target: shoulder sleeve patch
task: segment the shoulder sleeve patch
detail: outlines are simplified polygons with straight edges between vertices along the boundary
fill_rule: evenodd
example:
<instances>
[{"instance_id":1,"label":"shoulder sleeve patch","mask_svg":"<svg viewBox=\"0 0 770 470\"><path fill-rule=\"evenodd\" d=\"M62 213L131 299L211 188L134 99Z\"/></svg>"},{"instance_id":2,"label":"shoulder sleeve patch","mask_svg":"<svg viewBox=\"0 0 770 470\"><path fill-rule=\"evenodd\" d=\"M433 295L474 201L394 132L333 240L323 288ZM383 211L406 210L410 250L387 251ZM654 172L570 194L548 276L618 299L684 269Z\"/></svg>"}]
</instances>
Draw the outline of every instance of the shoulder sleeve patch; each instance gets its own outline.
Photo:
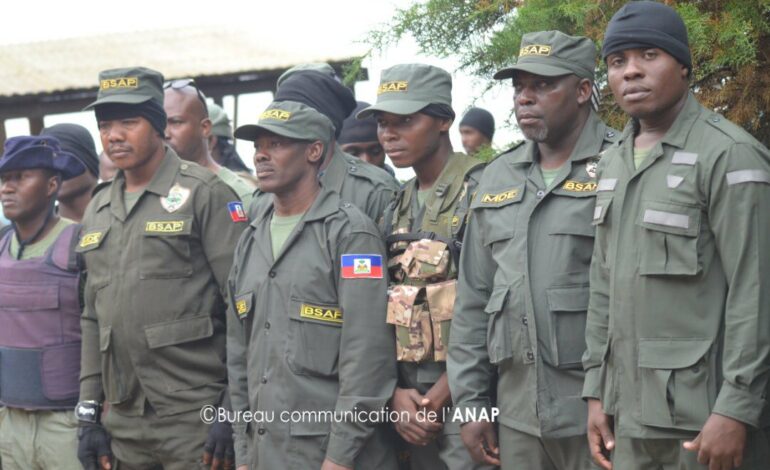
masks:
<instances>
[{"instance_id":1,"label":"shoulder sleeve patch","mask_svg":"<svg viewBox=\"0 0 770 470\"><path fill-rule=\"evenodd\" d=\"M380 279L383 277L382 262L382 256L377 254L343 254L341 257L341 276L345 279L354 279L361 278Z\"/></svg>"}]
</instances>

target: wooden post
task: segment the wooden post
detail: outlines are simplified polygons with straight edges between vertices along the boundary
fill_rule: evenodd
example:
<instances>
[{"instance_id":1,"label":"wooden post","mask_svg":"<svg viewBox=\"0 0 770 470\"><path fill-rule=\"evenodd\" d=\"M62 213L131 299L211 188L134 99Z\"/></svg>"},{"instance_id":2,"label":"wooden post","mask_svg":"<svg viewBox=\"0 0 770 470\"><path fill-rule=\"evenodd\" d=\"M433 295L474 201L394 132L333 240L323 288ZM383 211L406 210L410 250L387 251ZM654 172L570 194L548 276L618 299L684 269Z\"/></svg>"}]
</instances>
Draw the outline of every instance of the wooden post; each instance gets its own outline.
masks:
<instances>
[{"instance_id":1,"label":"wooden post","mask_svg":"<svg viewBox=\"0 0 770 470\"><path fill-rule=\"evenodd\" d=\"M44 126L44 120L42 116L28 117L30 128L30 135L39 135L42 130L43 130Z\"/></svg>"}]
</instances>

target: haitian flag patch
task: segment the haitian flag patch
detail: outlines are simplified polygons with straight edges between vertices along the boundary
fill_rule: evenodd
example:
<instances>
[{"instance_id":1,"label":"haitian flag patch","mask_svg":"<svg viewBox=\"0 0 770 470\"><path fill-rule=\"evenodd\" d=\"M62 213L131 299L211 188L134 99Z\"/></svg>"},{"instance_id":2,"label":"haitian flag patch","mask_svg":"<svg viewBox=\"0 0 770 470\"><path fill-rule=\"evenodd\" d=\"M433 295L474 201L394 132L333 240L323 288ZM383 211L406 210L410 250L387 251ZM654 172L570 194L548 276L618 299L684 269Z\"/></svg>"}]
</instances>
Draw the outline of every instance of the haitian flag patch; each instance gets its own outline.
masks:
<instances>
[{"instance_id":1,"label":"haitian flag patch","mask_svg":"<svg viewBox=\"0 0 770 470\"><path fill-rule=\"evenodd\" d=\"M243 203L238 201L228 203L228 208L231 218L235 222L244 222L248 220L248 218L244 210Z\"/></svg>"},{"instance_id":2,"label":"haitian flag patch","mask_svg":"<svg viewBox=\"0 0 770 470\"><path fill-rule=\"evenodd\" d=\"M371 254L343 254L341 258L341 265L342 277L346 279L367 278L381 279L383 277L382 268L382 256Z\"/></svg>"}]
</instances>

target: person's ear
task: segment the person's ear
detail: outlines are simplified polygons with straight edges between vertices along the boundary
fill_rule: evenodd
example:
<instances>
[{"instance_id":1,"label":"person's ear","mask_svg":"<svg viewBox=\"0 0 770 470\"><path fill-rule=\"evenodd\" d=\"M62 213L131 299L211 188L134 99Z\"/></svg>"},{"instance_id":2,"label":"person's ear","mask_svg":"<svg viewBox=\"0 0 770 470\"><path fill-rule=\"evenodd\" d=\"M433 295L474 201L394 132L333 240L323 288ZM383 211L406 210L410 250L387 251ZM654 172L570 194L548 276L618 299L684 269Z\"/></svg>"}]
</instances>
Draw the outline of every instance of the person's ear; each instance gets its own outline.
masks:
<instances>
[{"instance_id":1,"label":"person's ear","mask_svg":"<svg viewBox=\"0 0 770 470\"><path fill-rule=\"evenodd\" d=\"M54 197L58 192L60 188L62 179L60 175L54 174L48 179L47 192L46 191L47 197Z\"/></svg>"},{"instance_id":2,"label":"person's ear","mask_svg":"<svg viewBox=\"0 0 770 470\"><path fill-rule=\"evenodd\" d=\"M448 133L453 123L453 119L449 118L435 118L442 122L441 123L439 129L440 132L444 133Z\"/></svg>"},{"instance_id":3,"label":"person's ear","mask_svg":"<svg viewBox=\"0 0 770 470\"><path fill-rule=\"evenodd\" d=\"M201 130L204 137L208 140L209 140L210 136L211 136L212 124L211 120L207 117L201 121Z\"/></svg>"},{"instance_id":4,"label":"person's ear","mask_svg":"<svg viewBox=\"0 0 770 470\"><path fill-rule=\"evenodd\" d=\"M593 87L592 82L588 79L583 78L578 80L577 87L577 101L580 106L591 100L591 96L593 91Z\"/></svg>"},{"instance_id":5,"label":"person's ear","mask_svg":"<svg viewBox=\"0 0 770 470\"><path fill-rule=\"evenodd\" d=\"M316 141L307 145L306 150L307 161L314 165L319 165L324 157L324 144L320 141Z\"/></svg>"}]
</instances>

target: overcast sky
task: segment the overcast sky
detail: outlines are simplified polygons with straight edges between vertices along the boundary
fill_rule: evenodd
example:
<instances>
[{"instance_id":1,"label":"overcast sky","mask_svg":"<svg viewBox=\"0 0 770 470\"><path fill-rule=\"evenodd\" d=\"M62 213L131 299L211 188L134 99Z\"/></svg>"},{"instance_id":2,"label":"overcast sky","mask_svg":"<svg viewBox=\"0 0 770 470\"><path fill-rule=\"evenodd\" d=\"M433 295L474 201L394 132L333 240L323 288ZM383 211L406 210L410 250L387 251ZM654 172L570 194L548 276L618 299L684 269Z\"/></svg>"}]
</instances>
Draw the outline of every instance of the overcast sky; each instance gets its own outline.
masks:
<instances>
[{"instance_id":1,"label":"overcast sky","mask_svg":"<svg viewBox=\"0 0 770 470\"><path fill-rule=\"evenodd\" d=\"M397 6L408 6L412 1L394 0L366 1L343 0L255 1L216 0L208 11L196 7L200 3L156 0L108 1L79 0L61 1L44 0L35 2L11 0L3 4L4 23L0 30L0 44L44 41L70 37L112 33L124 35L129 42L133 31L203 25L229 27L252 28L262 36L281 42L282 47L312 49L337 55L337 51L362 51L366 49L360 42L371 29L388 22ZM515 131L506 127L505 122L509 117L512 101L510 85L499 86L483 96L479 96L484 84L456 71L456 64L452 61L420 56L414 43L408 40L364 64L369 70L370 81L358 83L355 88L357 99L372 102L376 100L376 89L381 69L398 63L421 62L443 67L453 74L453 106L458 115L452 130L452 140L456 150L462 151L457 124L463 112L474 103L491 111L497 122L496 146L503 147L517 138ZM241 97L238 126L255 120L257 115L272 101L269 93ZM88 127L96 137L96 127L91 112L46 117L46 126L61 122L76 122ZM7 136L26 134L29 130L26 120L6 121ZM250 166L252 151L248 142L239 142L238 151ZM398 172L401 179L410 176L411 171ZM225 101L225 108L231 112L232 102Z\"/></svg>"}]
</instances>

